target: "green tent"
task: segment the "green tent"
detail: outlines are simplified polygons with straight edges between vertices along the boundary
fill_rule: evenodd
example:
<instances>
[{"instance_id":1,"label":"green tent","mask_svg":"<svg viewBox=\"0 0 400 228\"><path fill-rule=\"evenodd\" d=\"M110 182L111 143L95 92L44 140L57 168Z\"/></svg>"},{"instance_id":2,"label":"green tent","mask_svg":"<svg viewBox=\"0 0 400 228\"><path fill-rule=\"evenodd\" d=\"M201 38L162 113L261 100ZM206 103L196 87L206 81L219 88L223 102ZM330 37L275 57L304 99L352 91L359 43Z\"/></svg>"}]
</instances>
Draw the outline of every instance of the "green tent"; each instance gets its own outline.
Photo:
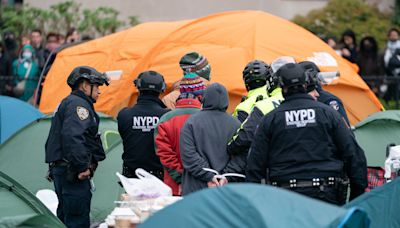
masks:
<instances>
[{"instance_id":1,"label":"green tent","mask_svg":"<svg viewBox=\"0 0 400 228\"><path fill-rule=\"evenodd\" d=\"M107 152L107 157L104 161L100 163L94 177L94 181L96 188L96 190L93 195L91 215L93 220L94 219L97 221L104 219L116 206L114 202L115 201L120 199L120 195L125 192L118 183L119 179L116 175L116 172L121 172L122 168L122 157L123 148L121 140L118 144L114 144ZM95 208L94 203L99 203Z\"/></svg>"},{"instance_id":2,"label":"green tent","mask_svg":"<svg viewBox=\"0 0 400 228\"><path fill-rule=\"evenodd\" d=\"M0 171L0 227L65 227L58 218L51 213L39 200L26 189L20 185L20 184L4 173ZM41 223L35 223L38 219Z\"/></svg>"},{"instance_id":3,"label":"green tent","mask_svg":"<svg viewBox=\"0 0 400 228\"><path fill-rule=\"evenodd\" d=\"M397 178L391 182L379 187L372 190L371 192L365 193L349 203L345 206L346 208L357 207L362 208L369 216L371 220L371 228L381 228L400 227L400 218L399 214L400 208L400 178Z\"/></svg>"},{"instance_id":4,"label":"green tent","mask_svg":"<svg viewBox=\"0 0 400 228\"><path fill-rule=\"evenodd\" d=\"M386 158L386 146L391 143L400 144L400 111L394 110L389 111L379 112L370 116L355 126L354 132L357 140L360 145L363 149L367 158L368 166L377 167L384 167L384 162Z\"/></svg>"},{"instance_id":5,"label":"green tent","mask_svg":"<svg viewBox=\"0 0 400 228\"><path fill-rule=\"evenodd\" d=\"M0 164L1 170L14 179L34 194L41 189L53 189L53 183L49 182L44 178L49 167L44 163L45 157L44 147L49 131L51 123L51 117L46 117L30 124L16 133L8 140L0 146ZM99 130L102 134L102 138L104 146L109 148L115 148L112 153L108 149L106 160L100 163L94 179L97 190L93 195L92 206L92 219L96 221L102 220L111 210L108 208L112 207L117 194L117 179L114 172L121 170L122 164L121 153L122 155L122 146L115 146L121 144L121 140L118 134L117 125L116 121L109 117L101 115L100 126ZM113 175L112 179L108 176Z\"/></svg>"},{"instance_id":6,"label":"green tent","mask_svg":"<svg viewBox=\"0 0 400 228\"><path fill-rule=\"evenodd\" d=\"M368 227L369 223L368 216L362 211L355 208L346 209L301 195L294 192L270 186L253 184L229 184L219 188L206 189L189 195L177 202L156 213L140 226L140 228L165 227L183 228L189 227L193 228L202 227L272 227L276 228L283 227Z\"/></svg>"}]
</instances>

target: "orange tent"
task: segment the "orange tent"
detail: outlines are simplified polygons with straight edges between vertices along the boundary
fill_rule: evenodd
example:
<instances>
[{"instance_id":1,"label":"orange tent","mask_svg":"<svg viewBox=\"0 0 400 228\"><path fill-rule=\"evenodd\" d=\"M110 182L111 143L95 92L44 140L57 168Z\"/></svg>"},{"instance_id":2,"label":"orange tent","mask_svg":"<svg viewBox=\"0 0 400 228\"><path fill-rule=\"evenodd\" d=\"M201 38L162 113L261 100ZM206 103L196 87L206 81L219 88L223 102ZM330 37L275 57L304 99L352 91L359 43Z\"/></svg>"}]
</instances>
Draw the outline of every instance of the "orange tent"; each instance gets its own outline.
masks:
<instances>
[{"instance_id":1,"label":"orange tent","mask_svg":"<svg viewBox=\"0 0 400 228\"><path fill-rule=\"evenodd\" d=\"M178 63L182 55L190 51L198 51L207 57L211 65L211 81L223 83L228 89L230 96L230 111L234 108L242 96L246 94L241 75L244 66L253 59L260 59L269 63L279 56L293 56L297 61L314 60L324 71L339 70L341 74L338 83L325 87L342 99L347 110L350 120L353 125L369 115L382 109L379 101L347 61L338 56L330 47L313 34L291 22L260 11L234 11L216 14L189 21L154 23L145 23L130 29L63 50L57 56L47 76L44 86L41 99L40 110L45 113L52 112L58 104L70 91L66 83L66 78L73 68L79 65L88 65L94 67L100 71L122 70L123 74L120 80L112 82L109 87L102 87L103 92L95 106L98 111L115 116L121 108L133 104L136 100L137 92L132 83L139 73L145 70L155 70L164 75L166 81L169 86L183 76Z\"/></svg>"}]
</instances>

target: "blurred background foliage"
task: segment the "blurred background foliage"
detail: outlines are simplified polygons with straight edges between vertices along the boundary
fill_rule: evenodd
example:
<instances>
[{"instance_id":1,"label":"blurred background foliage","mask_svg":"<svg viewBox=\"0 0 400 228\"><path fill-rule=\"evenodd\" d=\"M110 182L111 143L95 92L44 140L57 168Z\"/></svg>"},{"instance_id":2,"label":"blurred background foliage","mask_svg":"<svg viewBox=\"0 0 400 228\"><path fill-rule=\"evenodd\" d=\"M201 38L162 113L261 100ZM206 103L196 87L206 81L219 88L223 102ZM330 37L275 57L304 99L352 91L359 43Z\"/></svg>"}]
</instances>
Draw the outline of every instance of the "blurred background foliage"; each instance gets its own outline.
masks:
<instances>
[{"instance_id":1,"label":"blurred background foliage","mask_svg":"<svg viewBox=\"0 0 400 228\"><path fill-rule=\"evenodd\" d=\"M96 9L83 9L79 3L71 0L56 4L51 5L49 9L43 9L30 6L26 4L18 7L4 6L0 6L0 32L9 31L13 31L17 36L28 33L35 28L39 28L46 34L50 32L65 34L70 28L75 27L81 34L96 37L103 36L117 31L122 28L139 24L140 22L137 16L130 16L126 22L118 19L119 12L115 9L110 7L100 7ZM382 13L374 6L366 3L362 0L330 0L324 8L312 11L305 16L296 16L292 21L321 37L329 37L334 36L339 41L342 33L347 29L352 29L356 34L358 43L362 37L369 35L375 37L378 42L380 50L384 50L387 32L392 27L400 27L400 0L395 0L395 6L392 12Z\"/></svg>"},{"instance_id":2,"label":"blurred background foliage","mask_svg":"<svg viewBox=\"0 0 400 228\"><path fill-rule=\"evenodd\" d=\"M136 25L140 22L136 16L130 16L127 22L118 19L119 12L111 7L100 7L94 10L88 9L82 9L80 4L73 1L68 1L52 5L51 5L49 9L42 9L25 5L16 7L12 6L0 6L0 32L10 31L14 32L17 36L30 33L34 29L39 28L46 34L50 32L64 34L72 27L77 28L80 33L94 37L103 36L112 33L125 26L132 26Z\"/></svg>"},{"instance_id":3,"label":"blurred background foliage","mask_svg":"<svg viewBox=\"0 0 400 228\"><path fill-rule=\"evenodd\" d=\"M365 36L373 36L377 40L380 50L384 50L387 36L387 31L392 27L400 26L400 12L399 8L400 0L396 0L394 13L386 13L380 12L377 8L372 5L370 5L361 0L330 0L325 8L311 11L307 16L296 16L292 21L321 37L330 37L334 36L339 41L343 32L347 29L353 30L356 34L356 39L358 43Z\"/></svg>"}]
</instances>

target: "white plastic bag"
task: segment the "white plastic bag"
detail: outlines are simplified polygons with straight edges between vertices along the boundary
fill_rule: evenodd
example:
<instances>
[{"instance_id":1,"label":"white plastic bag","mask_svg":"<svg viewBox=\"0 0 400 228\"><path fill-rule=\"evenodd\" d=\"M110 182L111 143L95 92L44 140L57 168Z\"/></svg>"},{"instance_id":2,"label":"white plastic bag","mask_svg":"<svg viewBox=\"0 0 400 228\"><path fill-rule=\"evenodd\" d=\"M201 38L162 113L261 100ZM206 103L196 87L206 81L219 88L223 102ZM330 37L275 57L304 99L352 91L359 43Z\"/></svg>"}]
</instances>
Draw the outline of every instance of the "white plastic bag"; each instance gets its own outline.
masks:
<instances>
[{"instance_id":1,"label":"white plastic bag","mask_svg":"<svg viewBox=\"0 0 400 228\"><path fill-rule=\"evenodd\" d=\"M119 173L117 172L116 174L119 178L125 190L128 194L134 198L138 199L142 199L155 198L162 196L172 196L172 189L156 177L149 173L143 169L139 168L135 172L139 178L127 178Z\"/></svg>"}]
</instances>

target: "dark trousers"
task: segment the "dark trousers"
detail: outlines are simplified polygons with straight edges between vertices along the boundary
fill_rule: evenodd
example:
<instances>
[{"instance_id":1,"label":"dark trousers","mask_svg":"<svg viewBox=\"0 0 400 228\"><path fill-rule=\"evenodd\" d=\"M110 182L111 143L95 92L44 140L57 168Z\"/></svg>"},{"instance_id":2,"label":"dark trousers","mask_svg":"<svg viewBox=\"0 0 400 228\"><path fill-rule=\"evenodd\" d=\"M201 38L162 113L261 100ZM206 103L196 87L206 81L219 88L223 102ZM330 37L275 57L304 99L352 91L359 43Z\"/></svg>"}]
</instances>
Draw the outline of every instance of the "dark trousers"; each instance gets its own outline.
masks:
<instances>
[{"instance_id":1,"label":"dark trousers","mask_svg":"<svg viewBox=\"0 0 400 228\"><path fill-rule=\"evenodd\" d=\"M289 189L301 194L330 203L338 205L341 205L345 203L340 201L338 196L338 192L335 188L326 186L324 186L324 188L315 187L311 187L297 188Z\"/></svg>"},{"instance_id":2,"label":"dark trousers","mask_svg":"<svg viewBox=\"0 0 400 228\"><path fill-rule=\"evenodd\" d=\"M90 206L92 194L90 190L90 184L89 180L78 181L74 182L67 181L66 176L66 166L56 166L52 167L50 171L54 182L55 191L57 195L59 203L57 210L57 217L69 228L86 228L90 227Z\"/></svg>"}]
</instances>

